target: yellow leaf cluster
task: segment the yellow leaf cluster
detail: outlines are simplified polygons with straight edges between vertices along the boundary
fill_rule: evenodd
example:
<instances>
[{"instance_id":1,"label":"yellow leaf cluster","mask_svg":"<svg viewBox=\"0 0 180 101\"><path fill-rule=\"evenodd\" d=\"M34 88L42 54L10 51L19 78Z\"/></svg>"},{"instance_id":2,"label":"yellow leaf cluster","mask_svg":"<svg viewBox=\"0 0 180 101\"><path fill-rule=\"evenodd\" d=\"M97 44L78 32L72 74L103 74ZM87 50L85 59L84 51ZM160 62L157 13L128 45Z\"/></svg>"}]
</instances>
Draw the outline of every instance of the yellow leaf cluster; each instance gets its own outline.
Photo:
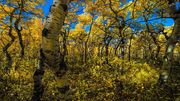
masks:
<instances>
[{"instance_id":1,"label":"yellow leaf cluster","mask_svg":"<svg viewBox=\"0 0 180 101\"><path fill-rule=\"evenodd\" d=\"M78 20L79 21L85 24L90 24L92 22L92 18L90 14L88 14L84 13L84 14L79 15Z\"/></svg>"}]
</instances>

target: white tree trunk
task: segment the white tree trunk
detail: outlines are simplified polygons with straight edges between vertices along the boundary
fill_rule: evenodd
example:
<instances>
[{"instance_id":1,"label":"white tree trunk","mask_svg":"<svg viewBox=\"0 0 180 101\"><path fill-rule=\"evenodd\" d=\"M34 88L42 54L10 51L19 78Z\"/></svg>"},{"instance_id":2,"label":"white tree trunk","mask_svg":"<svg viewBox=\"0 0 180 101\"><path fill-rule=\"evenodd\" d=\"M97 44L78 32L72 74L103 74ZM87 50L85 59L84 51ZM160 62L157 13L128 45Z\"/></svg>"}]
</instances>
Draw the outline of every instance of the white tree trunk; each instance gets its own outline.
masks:
<instances>
[{"instance_id":1,"label":"white tree trunk","mask_svg":"<svg viewBox=\"0 0 180 101\"><path fill-rule=\"evenodd\" d=\"M42 45L40 51L40 56L39 65L33 76L34 82L34 88L32 100L34 101L38 101L40 100L42 96L44 91L43 88L44 88L42 84L42 78L44 74L44 70L46 66L47 67L51 69L56 75L62 79L62 76L65 74L66 68L62 67L60 67L61 58L60 55L59 40L59 36L61 28L63 25L68 9L67 4L71 1L67 0L54 0L53 3L53 4L50 9L50 12L46 19L46 22L44 28L42 32ZM67 91L65 90L68 90L68 86L65 86L65 80L62 80L62 84L60 88L61 91L59 92L63 93Z\"/></svg>"}]
</instances>

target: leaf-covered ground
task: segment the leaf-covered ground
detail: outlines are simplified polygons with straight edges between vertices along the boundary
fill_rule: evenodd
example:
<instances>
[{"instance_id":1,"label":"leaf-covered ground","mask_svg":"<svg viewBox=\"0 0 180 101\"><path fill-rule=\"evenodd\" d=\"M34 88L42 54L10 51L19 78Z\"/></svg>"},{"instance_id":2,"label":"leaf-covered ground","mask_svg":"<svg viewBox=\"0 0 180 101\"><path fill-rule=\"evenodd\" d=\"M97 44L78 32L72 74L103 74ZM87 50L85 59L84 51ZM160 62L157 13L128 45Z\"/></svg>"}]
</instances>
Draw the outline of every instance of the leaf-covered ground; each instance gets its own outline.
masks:
<instances>
[{"instance_id":1,"label":"leaf-covered ground","mask_svg":"<svg viewBox=\"0 0 180 101\"><path fill-rule=\"evenodd\" d=\"M105 59L101 58L96 58L92 61L89 61L86 65L70 63L69 62L68 67L67 75L64 77L68 79L68 84L70 85L70 89L65 96L67 99L75 101L135 101L162 101L166 100L169 101L173 101L175 96L177 100L179 86L178 82L180 81L175 81L162 86L158 85L159 72L158 68L149 66L147 63L141 63L134 61L129 62L115 57L115 58L110 59L109 64L105 64ZM21 101L30 100L32 96L33 86L33 72L35 71L37 64L37 59L30 59L26 58L21 60L21 61L17 59L9 73L6 73L1 70L0 75L0 98L5 100L12 101L10 100ZM60 100L62 96L58 88L62 81L53 74L51 70L47 69L46 68L46 72L44 76L43 81L45 91L42 99L46 101L53 101Z\"/></svg>"}]
</instances>

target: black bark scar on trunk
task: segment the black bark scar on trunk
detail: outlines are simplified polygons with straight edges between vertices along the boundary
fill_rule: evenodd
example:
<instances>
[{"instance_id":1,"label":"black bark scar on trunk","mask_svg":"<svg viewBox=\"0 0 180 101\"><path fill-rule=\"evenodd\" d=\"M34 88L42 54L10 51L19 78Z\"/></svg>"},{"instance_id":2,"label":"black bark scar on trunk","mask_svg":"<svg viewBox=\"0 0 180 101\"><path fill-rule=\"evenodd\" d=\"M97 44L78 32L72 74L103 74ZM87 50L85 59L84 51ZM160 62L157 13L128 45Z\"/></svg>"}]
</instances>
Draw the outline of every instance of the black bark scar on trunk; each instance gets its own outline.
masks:
<instances>
[{"instance_id":1,"label":"black bark scar on trunk","mask_svg":"<svg viewBox=\"0 0 180 101\"><path fill-rule=\"evenodd\" d=\"M67 11L68 7L66 4L61 4L62 7L65 13Z\"/></svg>"},{"instance_id":2,"label":"black bark scar on trunk","mask_svg":"<svg viewBox=\"0 0 180 101\"><path fill-rule=\"evenodd\" d=\"M47 28L44 28L42 32L42 36L47 37L48 36L48 32L49 32Z\"/></svg>"},{"instance_id":3,"label":"black bark scar on trunk","mask_svg":"<svg viewBox=\"0 0 180 101\"><path fill-rule=\"evenodd\" d=\"M42 80L41 82L42 78L43 74L44 76L44 71L37 69L34 74L33 76L34 82L34 90L33 94L32 101L40 101L41 98L44 92L44 85L42 85ZM41 76L40 77L40 78L37 77Z\"/></svg>"},{"instance_id":4,"label":"black bark scar on trunk","mask_svg":"<svg viewBox=\"0 0 180 101\"><path fill-rule=\"evenodd\" d=\"M44 92L44 85L42 83L42 78L45 72L43 68L44 68L44 63L45 57L42 49L40 49L40 61L39 66L40 66L38 70L37 68L33 76L34 82L34 89L32 99L32 101L40 101L42 96Z\"/></svg>"},{"instance_id":5,"label":"black bark scar on trunk","mask_svg":"<svg viewBox=\"0 0 180 101\"><path fill-rule=\"evenodd\" d=\"M44 67L45 57L42 47L40 50L40 68L43 67Z\"/></svg>"},{"instance_id":6,"label":"black bark scar on trunk","mask_svg":"<svg viewBox=\"0 0 180 101\"><path fill-rule=\"evenodd\" d=\"M44 75L44 71L37 69L35 72L33 77L40 75Z\"/></svg>"}]
</instances>

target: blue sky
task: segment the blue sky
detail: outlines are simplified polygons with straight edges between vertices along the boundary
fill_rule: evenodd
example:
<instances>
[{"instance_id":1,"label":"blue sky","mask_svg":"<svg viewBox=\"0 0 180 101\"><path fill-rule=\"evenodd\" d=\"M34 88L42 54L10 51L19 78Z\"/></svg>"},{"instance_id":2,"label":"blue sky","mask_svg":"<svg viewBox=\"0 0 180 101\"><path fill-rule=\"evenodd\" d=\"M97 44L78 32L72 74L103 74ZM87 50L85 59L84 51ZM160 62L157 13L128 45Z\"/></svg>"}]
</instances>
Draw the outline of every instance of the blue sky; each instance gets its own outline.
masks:
<instances>
[{"instance_id":1,"label":"blue sky","mask_svg":"<svg viewBox=\"0 0 180 101\"><path fill-rule=\"evenodd\" d=\"M53 0L46 0L45 3L44 7L43 5L42 7L45 14L45 17L48 15L51 4L52 6Z\"/></svg>"},{"instance_id":2,"label":"blue sky","mask_svg":"<svg viewBox=\"0 0 180 101\"><path fill-rule=\"evenodd\" d=\"M53 0L47 0L44 2L46 2L44 6L42 6L43 10L45 14L45 17L48 15L51 4L52 6ZM161 20L160 19L151 21L153 24L153 22L160 23L161 22L166 26L170 26L174 24L174 23L173 19L169 19L171 18L167 19L166 20L162 22ZM83 11L84 7L80 6L78 10L79 11L75 13L79 14L83 14ZM75 25L71 27L73 27L76 25L74 24ZM178 4L179 6L179 1Z\"/></svg>"},{"instance_id":3,"label":"blue sky","mask_svg":"<svg viewBox=\"0 0 180 101\"><path fill-rule=\"evenodd\" d=\"M42 6L43 10L45 14L45 16L47 16L49 12L50 6L52 5L53 1L54 0L47 0L44 2L46 2L44 6ZM82 14L83 12L84 7L83 6L79 6L79 8L77 12L75 13L79 14Z\"/></svg>"}]
</instances>

